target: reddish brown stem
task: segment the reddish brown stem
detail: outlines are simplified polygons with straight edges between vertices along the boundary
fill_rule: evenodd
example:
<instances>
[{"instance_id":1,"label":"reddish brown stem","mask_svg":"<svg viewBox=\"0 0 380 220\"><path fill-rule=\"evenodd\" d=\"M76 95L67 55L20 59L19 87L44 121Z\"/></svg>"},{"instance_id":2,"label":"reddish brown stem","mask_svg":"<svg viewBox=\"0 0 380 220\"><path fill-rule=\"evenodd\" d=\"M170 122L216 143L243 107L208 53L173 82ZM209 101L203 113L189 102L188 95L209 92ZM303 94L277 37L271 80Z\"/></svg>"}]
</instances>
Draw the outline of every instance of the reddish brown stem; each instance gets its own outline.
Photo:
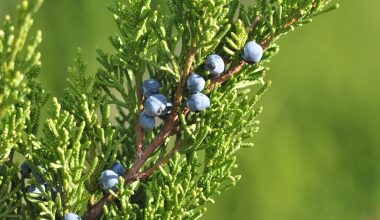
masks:
<instances>
[{"instance_id":1,"label":"reddish brown stem","mask_svg":"<svg viewBox=\"0 0 380 220\"><path fill-rule=\"evenodd\" d=\"M139 174L138 179L141 179L149 176L156 170L161 166L167 163L171 158L174 154L180 147L183 143L183 140L179 140L181 141L177 141L175 145L171 151L161 160L155 164L155 165L143 172Z\"/></svg>"},{"instance_id":2,"label":"reddish brown stem","mask_svg":"<svg viewBox=\"0 0 380 220\"><path fill-rule=\"evenodd\" d=\"M240 71L246 63L244 60L240 60L238 65L230 68L226 73L219 77L212 80L209 86L209 89L212 90L214 89L215 83L217 83L221 84L229 79L236 73Z\"/></svg>"}]
</instances>

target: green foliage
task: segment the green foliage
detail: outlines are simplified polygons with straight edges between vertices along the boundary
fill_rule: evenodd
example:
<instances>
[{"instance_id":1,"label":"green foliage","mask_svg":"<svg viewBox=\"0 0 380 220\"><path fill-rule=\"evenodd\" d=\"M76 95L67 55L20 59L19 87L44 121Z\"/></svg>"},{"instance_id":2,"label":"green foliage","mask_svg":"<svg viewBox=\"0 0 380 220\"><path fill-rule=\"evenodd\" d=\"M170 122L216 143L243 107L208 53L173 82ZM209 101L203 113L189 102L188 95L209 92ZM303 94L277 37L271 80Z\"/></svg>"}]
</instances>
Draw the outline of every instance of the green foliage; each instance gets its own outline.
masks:
<instances>
[{"instance_id":1,"label":"green foliage","mask_svg":"<svg viewBox=\"0 0 380 220\"><path fill-rule=\"evenodd\" d=\"M37 74L35 69L40 67L40 55L36 50L41 41L41 32L37 32L32 38L28 36L29 31L33 22L32 15L37 11L43 0L36 0L34 1L25 1L20 5L18 7L18 13L13 23L9 15L7 15L4 20L0 33L0 60L1 64L0 73L0 117L6 112L8 107L17 102L23 101L24 96L30 92L30 88L28 88L26 78L30 79L35 78Z\"/></svg>"},{"instance_id":2,"label":"green foliage","mask_svg":"<svg viewBox=\"0 0 380 220\"><path fill-rule=\"evenodd\" d=\"M24 204L22 203L23 199L22 189L23 185L19 183L21 182L17 176L18 171L19 173L19 169L16 165L12 167L7 165L3 165L0 168L1 177L0 175L0 200L1 204L0 211L1 211L0 215L0 219L17 219L24 218L28 215L27 210Z\"/></svg>"},{"instance_id":3,"label":"green foliage","mask_svg":"<svg viewBox=\"0 0 380 220\"><path fill-rule=\"evenodd\" d=\"M120 34L110 37L110 41L115 50L113 54L98 49L98 61L101 66L94 76L86 73L86 64L79 50L74 67L69 68L68 86L61 98L50 98L36 79L40 68L40 54L35 50L41 41L40 31L32 38L27 38L32 22L31 17L41 5L41 0L25 0L19 7L15 26L7 15L0 33L0 164L0 200L7 203L0 217L4 218L28 216L33 219L54 219L69 212L84 214L87 219L94 219L93 212L99 206L98 213L107 219L198 219L206 210L206 204L214 202L213 197L236 184L240 176L232 172L236 165L236 153L239 149L253 146L251 140L258 130L258 116L263 109L256 104L270 84L265 75L270 58L278 52L278 47L273 41L297 27L309 22L312 17L330 10L326 7L330 0L286 1L273 1L261 0L248 7L237 0L165 0L158 6L149 0L118 0L110 8ZM140 90L143 79L150 77L157 79L161 84L161 91L174 105L173 112L168 116L151 132L143 133L138 124L138 115L142 109L143 98ZM183 87L187 77L193 69L207 78L207 88L205 92L211 99L212 107L199 113L189 113L182 98L188 95ZM98 178L103 170L110 168L114 161L120 161L128 171L119 181L116 191L102 192L98 184ZM215 52L219 53L225 60L230 78L213 78L208 76L202 65L206 56ZM245 65L240 60L240 50L248 40L255 40L266 49L262 62L255 65ZM31 179L23 179L18 173L18 164L13 157L15 153L22 154L32 169ZM34 184L42 194L27 193L25 188ZM49 102L49 117L42 121L43 106ZM36 175L41 175L45 182L45 189L38 183Z\"/></svg>"}]
</instances>

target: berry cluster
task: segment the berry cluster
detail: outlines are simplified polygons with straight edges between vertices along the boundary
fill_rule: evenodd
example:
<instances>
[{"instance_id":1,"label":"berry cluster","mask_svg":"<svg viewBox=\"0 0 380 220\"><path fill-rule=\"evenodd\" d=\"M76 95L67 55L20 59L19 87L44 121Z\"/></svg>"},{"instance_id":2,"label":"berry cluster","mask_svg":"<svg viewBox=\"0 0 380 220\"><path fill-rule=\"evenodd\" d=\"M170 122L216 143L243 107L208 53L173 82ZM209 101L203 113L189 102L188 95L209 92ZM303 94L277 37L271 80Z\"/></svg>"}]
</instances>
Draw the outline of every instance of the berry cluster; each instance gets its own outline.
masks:
<instances>
[{"instance_id":1,"label":"berry cluster","mask_svg":"<svg viewBox=\"0 0 380 220\"><path fill-rule=\"evenodd\" d=\"M202 76L201 76L193 72L187 79L186 84L188 89L191 94L186 103L188 108L193 112L199 112L210 107L210 99L206 95L200 92L204 89L206 83ZM210 72L210 74L214 76L218 76L224 72L225 65L223 59L218 54L212 54L207 56L205 65L205 69Z\"/></svg>"},{"instance_id":2,"label":"berry cluster","mask_svg":"<svg viewBox=\"0 0 380 220\"><path fill-rule=\"evenodd\" d=\"M144 103L144 110L139 117L140 126L146 130L152 130L155 126L155 116L162 116L170 113L172 104L168 102L165 96L159 93L160 84L155 79L148 79L143 82L142 88L142 92L146 99ZM211 103L209 97L200 92L204 89L206 83L205 79L197 73L192 73L188 78L186 83L190 95L188 98L186 103L191 112L199 112L210 107ZM253 41L248 41L245 45L242 51L241 58L249 64L254 64L260 61L263 55L263 49L260 45ZM207 56L204 67L212 76L217 77L225 71L225 64L221 56L217 54L212 54Z\"/></svg>"},{"instance_id":3,"label":"berry cluster","mask_svg":"<svg viewBox=\"0 0 380 220\"><path fill-rule=\"evenodd\" d=\"M99 179L99 183L100 187L104 190L115 189L115 185L119 183L119 176L123 176L124 172L124 168L123 165L117 162L115 162L112 166L111 170L106 170L102 172L100 177Z\"/></svg>"},{"instance_id":4,"label":"berry cluster","mask_svg":"<svg viewBox=\"0 0 380 220\"><path fill-rule=\"evenodd\" d=\"M197 112L201 111L210 107L210 98L200 92L204 89L205 84L205 80L199 74L193 73L187 78L187 88L191 94L187 101L187 107L191 110L189 111ZM225 64L221 56L214 54L210 54L206 59L205 65L205 69L210 72L210 74L216 77L223 73L225 69Z\"/></svg>"},{"instance_id":5,"label":"berry cluster","mask_svg":"<svg viewBox=\"0 0 380 220\"><path fill-rule=\"evenodd\" d=\"M144 103L144 111L140 114L139 119L140 124L143 129L148 130L152 130L155 126L155 116L163 116L168 114L171 110L172 104L168 102L165 96L159 93L160 84L156 80L152 79L148 79L143 82L142 89L143 94L146 99Z\"/></svg>"},{"instance_id":6,"label":"berry cluster","mask_svg":"<svg viewBox=\"0 0 380 220\"><path fill-rule=\"evenodd\" d=\"M205 80L199 75L195 73L193 73L188 77L187 82L187 87L189 91L191 94L187 101L187 107L191 110L189 111L197 112L201 111L210 107L210 100L207 96L200 92L204 89L205 84Z\"/></svg>"}]
</instances>

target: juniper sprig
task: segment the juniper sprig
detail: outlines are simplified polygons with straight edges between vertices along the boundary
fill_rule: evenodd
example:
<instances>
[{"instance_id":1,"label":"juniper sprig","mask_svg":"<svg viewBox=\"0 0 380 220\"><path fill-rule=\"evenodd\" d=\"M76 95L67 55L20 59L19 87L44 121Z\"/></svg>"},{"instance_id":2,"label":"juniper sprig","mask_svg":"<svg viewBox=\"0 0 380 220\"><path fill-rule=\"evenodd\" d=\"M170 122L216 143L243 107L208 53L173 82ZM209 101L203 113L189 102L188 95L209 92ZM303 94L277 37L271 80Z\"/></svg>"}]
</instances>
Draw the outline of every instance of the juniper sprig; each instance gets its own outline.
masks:
<instances>
[{"instance_id":1,"label":"juniper sprig","mask_svg":"<svg viewBox=\"0 0 380 220\"><path fill-rule=\"evenodd\" d=\"M109 8L113 15L119 33L109 38L115 50L112 54L99 49L97 59L101 66L94 75L86 73L86 63L79 51L73 67L69 69L67 86L62 97L50 97L36 79L40 70L40 54L37 49L42 39L40 31L30 37L29 31L33 22L32 17L41 5L43 0L23 0L18 8L16 20L6 16L0 32L0 202L5 205L0 207L0 218L65 219L99 219L198 219L206 210L206 204L214 202L214 196L235 185L241 177L232 171L236 166L236 151L253 146L252 139L258 131L258 117L263 109L256 104L271 83L266 76L269 61L280 50L275 41L296 28L310 22L316 16L335 9L337 5L329 6L330 0L307 0L303 1L259 0L247 5L238 0L166 0L158 2L147 0L116 0ZM21 167L14 154L20 155L25 162ZM47 118L41 118L42 111L49 113Z\"/></svg>"}]
</instances>

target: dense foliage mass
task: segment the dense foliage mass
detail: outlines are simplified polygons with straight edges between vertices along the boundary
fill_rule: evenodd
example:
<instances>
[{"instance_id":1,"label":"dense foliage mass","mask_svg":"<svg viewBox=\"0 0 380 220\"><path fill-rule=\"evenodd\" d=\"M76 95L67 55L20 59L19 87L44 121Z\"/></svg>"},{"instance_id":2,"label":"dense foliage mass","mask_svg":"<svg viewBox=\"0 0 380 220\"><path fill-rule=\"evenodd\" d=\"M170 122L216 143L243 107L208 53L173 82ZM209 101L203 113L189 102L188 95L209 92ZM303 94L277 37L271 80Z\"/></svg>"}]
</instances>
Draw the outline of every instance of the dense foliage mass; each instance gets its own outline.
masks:
<instances>
[{"instance_id":1,"label":"dense foliage mass","mask_svg":"<svg viewBox=\"0 0 380 220\"><path fill-rule=\"evenodd\" d=\"M19 6L15 20L7 15L0 30L0 199L0 218L45 219L77 219L81 214L85 220L100 217L107 219L196 219L205 212L207 203L214 202L213 196L235 185L241 176L232 173L236 165L236 151L253 145L251 141L258 129L257 117L263 108L255 105L270 83L265 77L270 58L278 52L277 39L298 27L310 22L313 17L337 7L326 7L330 0L285 1L281 0L259 0L250 5L244 5L238 0L170 0L160 1L161 6L149 0L117 0L110 8L120 33L109 38L116 51L111 54L98 49L98 60L101 66L95 74L86 74L86 64L79 52L74 65L69 71L68 85L62 98L50 97L36 79L41 68L40 55L37 49L41 41L41 32L30 34L33 15L42 4L42 0L24 0ZM47 119L41 119L43 110L50 114Z\"/></svg>"}]
</instances>

